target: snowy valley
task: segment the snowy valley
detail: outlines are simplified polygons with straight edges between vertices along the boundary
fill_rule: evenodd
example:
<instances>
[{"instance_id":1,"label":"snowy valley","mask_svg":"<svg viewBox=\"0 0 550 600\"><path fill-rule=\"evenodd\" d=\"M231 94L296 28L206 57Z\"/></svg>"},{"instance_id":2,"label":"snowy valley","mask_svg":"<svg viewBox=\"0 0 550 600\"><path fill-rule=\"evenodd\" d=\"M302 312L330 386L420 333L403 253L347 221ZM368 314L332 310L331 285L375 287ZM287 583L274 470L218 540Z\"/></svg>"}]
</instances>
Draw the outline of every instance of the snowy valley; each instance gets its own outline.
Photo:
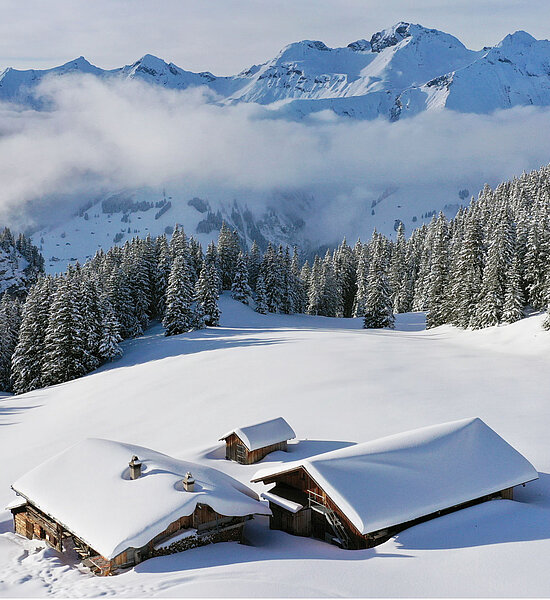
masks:
<instances>
[{"instance_id":1,"label":"snowy valley","mask_svg":"<svg viewBox=\"0 0 550 600\"><path fill-rule=\"evenodd\" d=\"M517 30L491 46L470 50L453 34L401 21L340 48L310 39L288 44L270 59L229 76L190 71L150 54L120 68L104 69L81 57L54 68L0 72L0 597L538 597L550 594L550 454L547 447L550 418L550 144L550 41ZM302 465L318 463L326 476L354 493L327 492ZM432 426L435 430L405 434L406 444L381 438Z\"/></svg>"}]
</instances>

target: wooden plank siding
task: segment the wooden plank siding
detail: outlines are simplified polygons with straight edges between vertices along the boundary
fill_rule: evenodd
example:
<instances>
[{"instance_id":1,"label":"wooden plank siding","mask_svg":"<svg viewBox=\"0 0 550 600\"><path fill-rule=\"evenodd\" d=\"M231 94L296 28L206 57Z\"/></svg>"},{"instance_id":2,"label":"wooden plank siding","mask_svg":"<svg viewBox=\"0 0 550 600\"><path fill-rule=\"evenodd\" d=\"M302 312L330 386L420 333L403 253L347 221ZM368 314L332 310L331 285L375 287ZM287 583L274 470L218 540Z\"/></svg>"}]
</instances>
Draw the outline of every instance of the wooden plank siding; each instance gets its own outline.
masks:
<instances>
[{"instance_id":1,"label":"wooden plank siding","mask_svg":"<svg viewBox=\"0 0 550 600\"><path fill-rule=\"evenodd\" d=\"M252 451L248 449L242 440L234 433L225 438L226 446L226 459L235 461L241 464L252 464L258 462L268 454L275 451L287 451L287 441L281 442L263 447Z\"/></svg>"},{"instance_id":2,"label":"wooden plank siding","mask_svg":"<svg viewBox=\"0 0 550 600\"><path fill-rule=\"evenodd\" d=\"M11 510L14 518L14 528L16 532L30 539L40 539L45 541L51 546L59 551L63 551L63 540L64 530L62 526L29 502L25 505Z\"/></svg>"},{"instance_id":3,"label":"wooden plank siding","mask_svg":"<svg viewBox=\"0 0 550 600\"><path fill-rule=\"evenodd\" d=\"M326 506L334 511L342 522L350 539L350 548L358 549L367 547L367 541L320 485L315 480L303 467L299 467L290 471L269 477L263 480L265 484L273 483L282 484L299 490L305 493L311 491L322 497L323 502ZM311 532L316 524L316 533L321 534L321 529L319 521L315 519L315 515L311 515L312 524L309 528ZM333 531L327 521L323 536L319 535L315 536L324 539L325 533L329 534ZM292 524L292 529L298 529L305 532L306 528L302 525ZM278 512L273 503L270 503L270 508ZM296 515L302 513L307 507L294 514ZM306 535L302 533L298 535Z\"/></svg>"}]
</instances>

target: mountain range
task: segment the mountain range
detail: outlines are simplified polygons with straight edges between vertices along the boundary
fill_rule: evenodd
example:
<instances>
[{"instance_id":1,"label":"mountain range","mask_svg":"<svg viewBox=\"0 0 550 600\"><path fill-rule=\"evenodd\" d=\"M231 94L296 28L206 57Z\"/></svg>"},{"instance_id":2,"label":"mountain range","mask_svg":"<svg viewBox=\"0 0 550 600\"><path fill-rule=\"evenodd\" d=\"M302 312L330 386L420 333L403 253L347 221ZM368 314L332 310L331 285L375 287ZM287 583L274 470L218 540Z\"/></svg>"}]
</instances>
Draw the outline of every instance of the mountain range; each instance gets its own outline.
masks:
<instances>
[{"instance_id":1,"label":"mountain range","mask_svg":"<svg viewBox=\"0 0 550 600\"><path fill-rule=\"evenodd\" d=\"M340 48L330 48L321 41L305 40L287 45L272 59L260 65L254 65L233 76L218 77L209 72L193 73L149 54L130 65L110 70L103 70L80 57L61 66L44 70L17 70L9 67L0 74L0 100L22 103L39 109L47 106L47 100L34 94L35 89L44 77L82 73L109 80L134 79L171 89L183 89L201 85L213 93L213 101L226 104L250 102L271 106L276 112L288 118L302 118L312 113L329 109L340 115L361 119L374 119L380 116L393 121L428 110L447 108L461 112L484 114L495 110L527 105L550 106L550 41L536 39L524 31L518 31L505 37L498 45L475 51L468 49L455 36L414 24L400 22L389 28L375 33L370 40L360 39Z\"/></svg>"},{"instance_id":2,"label":"mountain range","mask_svg":"<svg viewBox=\"0 0 550 600\"><path fill-rule=\"evenodd\" d=\"M209 72L194 73L149 54L130 65L105 71L80 57L59 67L43 70L17 70L9 67L0 73L0 100L42 111L55 110L55 102L39 84L46 78L68 78L76 74L99 78L107 84L134 80L171 90L204 89L207 101L223 107L247 102L261 105L270 117L293 121L315 119L315 113L332 111L345 122L379 120L390 124L423 113L465 113L483 115L513 107L550 106L550 41L538 40L522 30L506 36L499 44L479 50L468 49L455 36L415 24L402 22L341 48L330 48L321 41L305 40L287 45L274 58L232 76L218 77ZM74 259L84 260L100 248L107 248L134 235L161 235L179 221L204 244L216 238L223 219L238 232L245 247L256 239L264 249L267 242L297 244L307 251L340 241L344 234L353 242L357 236L369 238L373 228L390 235L402 221L408 233L442 209L449 218L476 193L486 180L482 167L448 181L435 180L431 183L375 181L358 182L372 190L364 197L350 197L343 206L333 202L339 191L325 191L323 215L313 189L274 191L259 199L221 189L210 193L167 181L163 186L92 190L93 203L83 200L77 214L33 228L33 240L43 251L49 271L61 270ZM348 229L328 232L326 224L334 221L334 215L347 214Z\"/></svg>"}]
</instances>

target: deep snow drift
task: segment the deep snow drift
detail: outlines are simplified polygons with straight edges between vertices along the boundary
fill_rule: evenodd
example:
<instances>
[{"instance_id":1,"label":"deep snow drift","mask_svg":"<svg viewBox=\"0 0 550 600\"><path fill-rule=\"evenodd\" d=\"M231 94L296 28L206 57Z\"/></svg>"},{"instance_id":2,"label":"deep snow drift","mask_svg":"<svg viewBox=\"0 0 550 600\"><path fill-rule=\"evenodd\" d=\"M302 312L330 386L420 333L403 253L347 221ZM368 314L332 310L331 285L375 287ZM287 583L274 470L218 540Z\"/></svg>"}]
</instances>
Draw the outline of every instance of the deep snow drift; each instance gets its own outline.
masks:
<instances>
[{"instance_id":1,"label":"deep snow drift","mask_svg":"<svg viewBox=\"0 0 550 600\"><path fill-rule=\"evenodd\" d=\"M79 380L16 397L0 398L0 503L3 507L14 497L9 485L36 464L86 437L103 437L146 446L172 456L213 466L248 484L257 470L419 427L478 415L537 468L540 479L517 491L517 501L496 500L413 527L373 550L345 551L316 540L299 538L268 529L267 518L261 517L246 526L247 545L218 544L148 561L117 577L96 578L41 543L13 536L10 512L0 512L0 595L145 596L542 596L550 589L547 559L550 551L550 457L547 448L550 407L547 388L550 336L541 329L542 314L502 328L462 332L447 326L424 332L422 314L399 315L396 331L364 331L359 321L306 316L260 315L223 296L221 326L166 339L157 325L142 338L125 342L125 357ZM215 440L234 427L268 419L282 414L298 434L286 453L272 453L258 465L243 466L224 460L224 444Z\"/></svg>"}]
</instances>

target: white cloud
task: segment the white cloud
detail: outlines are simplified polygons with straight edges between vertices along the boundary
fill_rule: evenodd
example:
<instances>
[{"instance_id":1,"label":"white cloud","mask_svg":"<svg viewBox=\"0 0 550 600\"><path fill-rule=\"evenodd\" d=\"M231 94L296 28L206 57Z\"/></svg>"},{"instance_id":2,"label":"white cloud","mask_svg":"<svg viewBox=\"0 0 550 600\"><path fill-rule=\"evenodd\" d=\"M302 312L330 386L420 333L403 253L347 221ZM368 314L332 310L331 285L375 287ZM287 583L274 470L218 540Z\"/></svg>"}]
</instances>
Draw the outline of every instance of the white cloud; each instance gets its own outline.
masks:
<instances>
[{"instance_id":1,"label":"white cloud","mask_svg":"<svg viewBox=\"0 0 550 600\"><path fill-rule=\"evenodd\" d=\"M268 109L251 104L223 107L213 104L200 90L169 91L135 81L109 82L83 76L52 80L42 83L42 91L55 99L56 111L40 112L0 104L0 218L11 223L32 203L49 209L67 204L73 211L86 191L138 186L157 186L177 178L192 186L245 191L249 197L268 198L274 189L298 189L311 191L319 201L318 216L337 233L359 217L367 202L390 185L419 190L459 189L464 181L495 183L550 161L550 140L539 132L550 130L550 109L527 108L513 109L487 116L458 114L449 111L426 113L393 124L383 120L362 122L339 118L319 118L300 123L267 117Z\"/></svg>"}]
</instances>

